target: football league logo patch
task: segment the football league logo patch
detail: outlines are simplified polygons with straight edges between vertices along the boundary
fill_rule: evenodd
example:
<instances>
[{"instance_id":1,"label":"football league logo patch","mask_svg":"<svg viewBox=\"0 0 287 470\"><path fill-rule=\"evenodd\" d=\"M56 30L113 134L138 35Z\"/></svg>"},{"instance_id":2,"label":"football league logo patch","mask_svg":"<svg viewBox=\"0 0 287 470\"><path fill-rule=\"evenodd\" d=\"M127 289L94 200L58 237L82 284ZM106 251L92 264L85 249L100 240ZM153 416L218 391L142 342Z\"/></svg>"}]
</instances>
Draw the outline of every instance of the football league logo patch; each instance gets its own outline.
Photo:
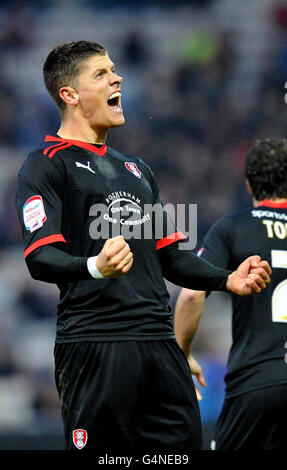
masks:
<instances>
[{"instance_id":1,"label":"football league logo patch","mask_svg":"<svg viewBox=\"0 0 287 470\"><path fill-rule=\"evenodd\" d=\"M86 431L83 429L75 429L77 430L73 430L73 442L75 446L79 449L82 449L86 445L88 437L87 431Z\"/></svg>"},{"instance_id":2,"label":"football league logo patch","mask_svg":"<svg viewBox=\"0 0 287 470\"><path fill-rule=\"evenodd\" d=\"M125 162L125 167L138 178L141 178L141 173L137 166L134 162Z\"/></svg>"},{"instance_id":3,"label":"football league logo patch","mask_svg":"<svg viewBox=\"0 0 287 470\"><path fill-rule=\"evenodd\" d=\"M198 250L197 255L198 256L200 257L204 250L204 247L202 247Z\"/></svg>"},{"instance_id":4,"label":"football league logo patch","mask_svg":"<svg viewBox=\"0 0 287 470\"><path fill-rule=\"evenodd\" d=\"M38 229L43 226L43 224L47 219L43 203L42 197L38 194L27 199L23 207L23 218L26 229L32 232Z\"/></svg>"}]
</instances>

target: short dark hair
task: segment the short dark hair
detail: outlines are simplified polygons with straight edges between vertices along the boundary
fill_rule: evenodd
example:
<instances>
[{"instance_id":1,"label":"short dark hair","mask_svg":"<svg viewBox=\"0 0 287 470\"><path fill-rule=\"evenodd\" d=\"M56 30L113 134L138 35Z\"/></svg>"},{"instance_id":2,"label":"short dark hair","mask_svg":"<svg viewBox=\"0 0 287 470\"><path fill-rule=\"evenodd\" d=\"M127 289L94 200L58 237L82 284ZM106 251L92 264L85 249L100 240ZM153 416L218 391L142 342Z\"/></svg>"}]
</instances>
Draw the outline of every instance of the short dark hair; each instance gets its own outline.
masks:
<instances>
[{"instance_id":1,"label":"short dark hair","mask_svg":"<svg viewBox=\"0 0 287 470\"><path fill-rule=\"evenodd\" d=\"M75 86L81 69L80 64L82 61L94 55L106 55L107 51L106 48L94 42L81 40L73 42L60 44L55 47L48 55L44 63L43 70L44 82L47 89L55 103L62 113L66 107L66 105L59 95L59 91L62 86Z\"/></svg>"},{"instance_id":2,"label":"short dark hair","mask_svg":"<svg viewBox=\"0 0 287 470\"><path fill-rule=\"evenodd\" d=\"M285 139L274 138L272 139L257 140L255 144L248 153L245 160L245 175L249 183L252 193L256 200L261 201L265 199L287 198L287 140Z\"/></svg>"}]
</instances>

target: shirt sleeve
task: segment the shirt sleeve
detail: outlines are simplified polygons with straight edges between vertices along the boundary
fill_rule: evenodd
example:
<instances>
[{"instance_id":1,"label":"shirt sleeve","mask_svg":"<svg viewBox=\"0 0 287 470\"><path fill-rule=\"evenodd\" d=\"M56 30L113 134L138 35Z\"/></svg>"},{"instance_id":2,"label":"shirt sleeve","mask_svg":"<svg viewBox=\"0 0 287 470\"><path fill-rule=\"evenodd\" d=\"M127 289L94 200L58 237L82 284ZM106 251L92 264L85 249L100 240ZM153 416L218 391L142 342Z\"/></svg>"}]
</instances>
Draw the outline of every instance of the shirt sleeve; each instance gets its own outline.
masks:
<instances>
[{"instance_id":1,"label":"shirt sleeve","mask_svg":"<svg viewBox=\"0 0 287 470\"><path fill-rule=\"evenodd\" d=\"M36 153L29 156L19 172L17 183L16 200L16 204L19 220L22 228L24 244L24 256L25 258L38 247L53 243L66 242L64 235L62 233L62 189L64 185L63 177L59 168L46 157L40 153Z\"/></svg>"},{"instance_id":2,"label":"shirt sleeve","mask_svg":"<svg viewBox=\"0 0 287 470\"><path fill-rule=\"evenodd\" d=\"M37 250L32 251L26 258L26 263L29 271L33 279L51 283L76 282L82 280L91 280L92 278L87 267L87 257L79 257L73 256L57 248L57 245L48 244L44 246L40 246Z\"/></svg>"},{"instance_id":3,"label":"shirt sleeve","mask_svg":"<svg viewBox=\"0 0 287 470\"><path fill-rule=\"evenodd\" d=\"M233 242L230 238L234 222L230 217L226 217L217 222L210 230L205 237L201 248L197 256L189 250L180 250L176 244L165 247L159 252L159 256L161 263L164 277L175 284L191 289L206 291L207 295L212 291L227 291L226 286L228 277L232 272L230 260L230 246Z\"/></svg>"},{"instance_id":4,"label":"shirt sleeve","mask_svg":"<svg viewBox=\"0 0 287 470\"><path fill-rule=\"evenodd\" d=\"M211 291L227 291L226 285L228 278L232 271L218 267L197 256L190 250L180 250L177 243L165 247L159 251L159 257L161 264L163 275L166 279L175 284L186 288L210 292Z\"/></svg>"}]
</instances>

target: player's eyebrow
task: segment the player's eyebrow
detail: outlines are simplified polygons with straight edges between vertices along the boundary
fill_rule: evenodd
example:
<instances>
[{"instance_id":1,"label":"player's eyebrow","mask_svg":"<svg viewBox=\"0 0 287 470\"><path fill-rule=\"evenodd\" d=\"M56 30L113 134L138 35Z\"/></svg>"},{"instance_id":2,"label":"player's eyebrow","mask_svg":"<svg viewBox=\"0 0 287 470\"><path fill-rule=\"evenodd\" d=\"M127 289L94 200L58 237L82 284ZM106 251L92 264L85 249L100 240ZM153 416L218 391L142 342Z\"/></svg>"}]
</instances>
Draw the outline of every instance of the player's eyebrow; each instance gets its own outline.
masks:
<instances>
[{"instance_id":1,"label":"player's eyebrow","mask_svg":"<svg viewBox=\"0 0 287 470\"><path fill-rule=\"evenodd\" d=\"M108 71L109 67L113 73L117 70L116 69L115 64L111 63L113 64L110 64L110 66L99 67L95 70L94 71L92 75L95 76L100 72L103 72Z\"/></svg>"}]
</instances>

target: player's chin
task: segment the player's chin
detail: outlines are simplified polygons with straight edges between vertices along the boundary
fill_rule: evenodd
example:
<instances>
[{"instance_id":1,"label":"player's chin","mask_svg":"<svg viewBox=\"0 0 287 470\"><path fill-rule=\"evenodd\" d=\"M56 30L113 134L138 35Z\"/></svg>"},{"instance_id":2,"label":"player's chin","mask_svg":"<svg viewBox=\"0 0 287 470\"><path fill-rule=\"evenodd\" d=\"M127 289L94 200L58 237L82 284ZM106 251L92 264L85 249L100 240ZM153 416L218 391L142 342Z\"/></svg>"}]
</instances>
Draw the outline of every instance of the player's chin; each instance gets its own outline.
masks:
<instances>
[{"instance_id":1,"label":"player's chin","mask_svg":"<svg viewBox=\"0 0 287 470\"><path fill-rule=\"evenodd\" d=\"M125 123L125 119L123 115L112 119L111 122L111 126L109 127L119 127L124 125Z\"/></svg>"},{"instance_id":2,"label":"player's chin","mask_svg":"<svg viewBox=\"0 0 287 470\"><path fill-rule=\"evenodd\" d=\"M120 107L119 107L114 110L110 108L108 110L108 114L110 123L110 127L119 127L125 124L125 119L122 108Z\"/></svg>"}]
</instances>

